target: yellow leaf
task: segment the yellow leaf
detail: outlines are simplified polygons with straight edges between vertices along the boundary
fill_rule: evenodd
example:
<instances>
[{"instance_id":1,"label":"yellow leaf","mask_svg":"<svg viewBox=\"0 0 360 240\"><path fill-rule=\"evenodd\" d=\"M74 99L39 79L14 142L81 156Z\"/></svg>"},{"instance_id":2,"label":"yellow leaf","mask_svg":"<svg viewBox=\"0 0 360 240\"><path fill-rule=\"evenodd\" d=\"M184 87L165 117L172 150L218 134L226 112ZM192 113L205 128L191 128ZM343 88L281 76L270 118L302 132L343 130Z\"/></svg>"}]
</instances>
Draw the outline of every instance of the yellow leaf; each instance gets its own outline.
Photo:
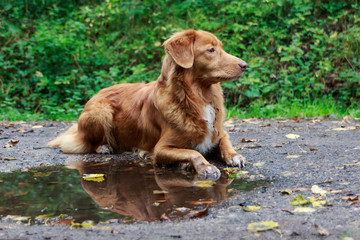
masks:
<instances>
[{"instance_id":1,"label":"yellow leaf","mask_svg":"<svg viewBox=\"0 0 360 240\"><path fill-rule=\"evenodd\" d=\"M40 125L36 125L32 127L34 129L40 128L44 127Z\"/></svg>"},{"instance_id":2,"label":"yellow leaf","mask_svg":"<svg viewBox=\"0 0 360 240\"><path fill-rule=\"evenodd\" d=\"M195 185L199 187L206 188L211 187L215 184L217 183L214 181L202 180L198 180L200 181L195 181L194 184Z\"/></svg>"},{"instance_id":3,"label":"yellow leaf","mask_svg":"<svg viewBox=\"0 0 360 240\"><path fill-rule=\"evenodd\" d=\"M262 208L259 206L243 206L242 209L246 212L251 212L256 211Z\"/></svg>"},{"instance_id":4,"label":"yellow leaf","mask_svg":"<svg viewBox=\"0 0 360 240\"><path fill-rule=\"evenodd\" d=\"M91 223L77 223L71 222L71 226L72 230L74 228L91 227L95 224Z\"/></svg>"},{"instance_id":5,"label":"yellow leaf","mask_svg":"<svg viewBox=\"0 0 360 240\"><path fill-rule=\"evenodd\" d=\"M316 185L313 185L311 189L312 193L316 194L320 194L320 195L324 196L329 192L325 190Z\"/></svg>"},{"instance_id":6,"label":"yellow leaf","mask_svg":"<svg viewBox=\"0 0 360 240\"><path fill-rule=\"evenodd\" d=\"M296 206L309 204L310 202L309 200L305 199L302 195L298 194L297 197L292 199L291 201L291 205Z\"/></svg>"},{"instance_id":7,"label":"yellow leaf","mask_svg":"<svg viewBox=\"0 0 360 240\"><path fill-rule=\"evenodd\" d=\"M83 177L82 178L87 181L103 182L105 180L104 175L105 174L83 174Z\"/></svg>"},{"instance_id":8,"label":"yellow leaf","mask_svg":"<svg viewBox=\"0 0 360 240\"><path fill-rule=\"evenodd\" d=\"M265 162L256 162L258 163L254 163L253 166L261 167L265 165Z\"/></svg>"},{"instance_id":9,"label":"yellow leaf","mask_svg":"<svg viewBox=\"0 0 360 240\"><path fill-rule=\"evenodd\" d=\"M279 227L279 224L277 222L269 221L266 221L262 222L258 222L250 223L247 228L248 231L253 232L260 232L269 230L273 230L278 227Z\"/></svg>"},{"instance_id":10,"label":"yellow leaf","mask_svg":"<svg viewBox=\"0 0 360 240\"><path fill-rule=\"evenodd\" d=\"M338 32L336 30L334 33L330 35L330 38L334 38L338 36Z\"/></svg>"},{"instance_id":11,"label":"yellow leaf","mask_svg":"<svg viewBox=\"0 0 360 240\"><path fill-rule=\"evenodd\" d=\"M286 158L291 159L298 158L302 156L300 155L287 155Z\"/></svg>"},{"instance_id":12,"label":"yellow leaf","mask_svg":"<svg viewBox=\"0 0 360 240\"><path fill-rule=\"evenodd\" d=\"M315 42L315 45L317 45L321 42L320 41L318 38Z\"/></svg>"},{"instance_id":13,"label":"yellow leaf","mask_svg":"<svg viewBox=\"0 0 360 240\"><path fill-rule=\"evenodd\" d=\"M296 207L293 212L294 213L312 213L316 211L314 208L308 207Z\"/></svg>"},{"instance_id":14,"label":"yellow leaf","mask_svg":"<svg viewBox=\"0 0 360 240\"><path fill-rule=\"evenodd\" d=\"M300 137L300 135L292 134L286 134L288 135L284 135L289 139L296 139Z\"/></svg>"}]
</instances>

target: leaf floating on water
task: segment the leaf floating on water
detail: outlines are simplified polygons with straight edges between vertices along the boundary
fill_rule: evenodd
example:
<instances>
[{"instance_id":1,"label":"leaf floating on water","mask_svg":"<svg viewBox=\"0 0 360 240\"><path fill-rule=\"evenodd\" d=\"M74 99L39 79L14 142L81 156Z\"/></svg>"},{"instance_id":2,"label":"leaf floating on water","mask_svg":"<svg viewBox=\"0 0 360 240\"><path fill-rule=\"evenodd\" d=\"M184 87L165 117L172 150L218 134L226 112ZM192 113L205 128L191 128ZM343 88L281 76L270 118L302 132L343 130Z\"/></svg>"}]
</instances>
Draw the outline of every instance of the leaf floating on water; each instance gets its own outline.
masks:
<instances>
[{"instance_id":1,"label":"leaf floating on water","mask_svg":"<svg viewBox=\"0 0 360 240\"><path fill-rule=\"evenodd\" d=\"M87 181L103 182L105 180L104 175L105 174L83 174L83 177L82 178Z\"/></svg>"},{"instance_id":2,"label":"leaf floating on water","mask_svg":"<svg viewBox=\"0 0 360 240\"><path fill-rule=\"evenodd\" d=\"M294 134L289 134L285 135L286 138L291 139L296 139L300 137L300 135Z\"/></svg>"},{"instance_id":3,"label":"leaf floating on water","mask_svg":"<svg viewBox=\"0 0 360 240\"><path fill-rule=\"evenodd\" d=\"M261 207L259 206L243 206L242 209L246 212L251 212L256 211L261 209Z\"/></svg>"},{"instance_id":4,"label":"leaf floating on water","mask_svg":"<svg viewBox=\"0 0 360 240\"><path fill-rule=\"evenodd\" d=\"M279 227L279 224L277 222L269 221L266 221L262 222L257 222L251 223L248 225L247 230L251 232L261 232L269 230L274 230L274 229Z\"/></svg>"},{"instance_id":5,"label":"leaf floating on water","mask_svg":"<svg viewBox=\"0 0 360 240\"><path fill-rule=\"evenodd\" d=\"M217 183L214 181L202 180L198 180L200 181L194 181L193 184L198 187L207 188L211 187Z\"/></svg>"},{"instance_id":6,"label":"leaf floating on water","mask_svg":"<svg viewBox=\"0 0 360 240\"><path fill-rule=\"evenodd\" d=\"M33 177L35 178L46 177L50 176L53 172L54 171L44 172L39 172L35 171Z\"/></svg>"},{"instance_id":7,"label":"leaf floating on water","mask_svg":"<svg viewBox=\"0 0 360 240\"><path fill-rule=\"evenodd\" d=\"M296 207L293 212L294 213L312 213L316 211L314 208L308 207Z\"/></svg>"},{"instance_id":8,"label":"leaf floating on water","mask_svg":"<svg viewBox=\"0 0 360 240\"><path fill-rule=\"evenodd\" d=\"M310 201L304 198L302 195L298 194L297 197L292 199L291 201L291 205L295 206L306 205L310 203Z\"/></svg>"}]
</instances>

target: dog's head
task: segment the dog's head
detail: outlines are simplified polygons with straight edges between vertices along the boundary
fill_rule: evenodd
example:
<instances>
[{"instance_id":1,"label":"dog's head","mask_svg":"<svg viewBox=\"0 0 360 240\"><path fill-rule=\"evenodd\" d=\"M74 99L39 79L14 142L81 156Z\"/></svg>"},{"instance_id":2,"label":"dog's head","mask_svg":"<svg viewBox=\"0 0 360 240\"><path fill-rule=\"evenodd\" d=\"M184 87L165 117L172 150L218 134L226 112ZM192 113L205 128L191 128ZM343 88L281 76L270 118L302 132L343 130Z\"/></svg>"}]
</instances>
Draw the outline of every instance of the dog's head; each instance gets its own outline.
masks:
<instances>
[{"instance_id":1,"label":"dog's head","mask_svg":"<svg viewBox=\"0 0 360 240\"><path fill-rule=\"evenodd\" d=\"M210 33L205 31L196 31L191 29L174 34L171 38L164 42L166 53L170 55L177 65L185 69L193 69L194 78L211 83L236 80L243 74L247 67L247 63L244 61L224 51L221 42L217 37Z\"/></svg>"}]
</instances>

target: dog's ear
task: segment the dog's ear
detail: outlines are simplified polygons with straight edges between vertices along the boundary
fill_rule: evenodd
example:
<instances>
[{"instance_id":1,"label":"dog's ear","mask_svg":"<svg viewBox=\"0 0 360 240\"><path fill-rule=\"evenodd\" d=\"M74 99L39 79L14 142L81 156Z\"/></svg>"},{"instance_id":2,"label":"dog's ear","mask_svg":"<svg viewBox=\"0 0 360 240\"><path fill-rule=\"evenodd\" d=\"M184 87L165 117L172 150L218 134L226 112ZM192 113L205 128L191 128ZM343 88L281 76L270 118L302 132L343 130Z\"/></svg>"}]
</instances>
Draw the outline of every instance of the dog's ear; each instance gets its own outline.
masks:
<instances>
[{"instance_id":1,"label":"dog's ear","mask_svg":"<svg viewBox=\"0 0 360 240\"><path fill-rule=\"evenodd\" d=\"M190 68L193 66L194 58L194 43L196 32L196 31L191 29L189 30L183 31L179 33L174 34L171 38L165 41L163 45L164 45L166 51L174 60L178 65L184 68Z\"/></svg>"}]
</instances>

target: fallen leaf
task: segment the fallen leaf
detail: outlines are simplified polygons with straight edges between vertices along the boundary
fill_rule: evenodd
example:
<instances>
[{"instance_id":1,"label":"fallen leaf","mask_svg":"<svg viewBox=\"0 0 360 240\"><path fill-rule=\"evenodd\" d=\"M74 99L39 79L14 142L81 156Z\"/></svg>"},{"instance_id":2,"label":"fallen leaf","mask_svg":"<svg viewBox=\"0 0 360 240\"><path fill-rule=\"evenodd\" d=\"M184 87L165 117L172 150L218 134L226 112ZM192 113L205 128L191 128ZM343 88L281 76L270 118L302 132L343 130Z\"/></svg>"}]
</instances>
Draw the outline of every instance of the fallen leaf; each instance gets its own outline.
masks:
<instances>
[{"instance_id":1,"label":"fallen leaf","mask_svg":"<svg viewBox=\"0 0 360 240\"><path fill-rule=\"evenodd\" d=\"M91 227L95 225L92 223L85 223L87 222L79 223L71 222L71 228L73 229L87 227Z\"/></svg>"},{"instance_id":2,"label":"fallen leaf","mask_svg":"<svg viewBox=\"0 0 360 240\"><path fill-rule=\"evenodd\" d=\"M288 135L284 135L289 139L296 139L300 137L300 135L294 134L286 134Z\"/></svg>"},{"instance_id":3,"label":"fallen leaf","mask_svg":"<svg viewBox=\"0 0 360 240\"><path fill-rule=\"evenodd\" d=\"M256 211L261 209L261 207L259 206L242 206L242 209L246 212L251 212Z\"/></svg>"},{"instance_id":4,"label":"fallen leaf","mask_svg":"<svg viewBox=\"0 0 360 240\"><path fill-rule=\"evenodd\" d=\"M286 189L284 190L279 190L280 193L289 195L292 194L293 191L290 189Z\"/></svg>"},{"instance_id":5,"label":"fallen leaf","mask_svg":"<svg viewBox=\"0 0 360 240\"><path fill-rule=\"evenodd\" d=\"M13 147L18 144L20 140L16 140L10 139L7 143L7 144L2 147L4 148L8 148Z\"/></svg>"},{"instance_id":6,"label":"fallen leaf","mask_svg":"<svg viewBox=\"0 0 360 240\"><path fill-rule=\"evenodd\" d=\"M312 189L308 188L297 188L293 190L294 192L303 191L309 191Z\"/></svg>"},{"instance_id":7,"label":"fallen leaf","mask_svg":"<svg viewBox=\"0 0 360 240\"><path fill-rule=\"evenodd\" d=\"M298 194L297 197L292 199L291 201L291 205L296 206L309 204L310 202L309 200L305 199L302 195Z\"/></svg>"},{"instance_id":8,"label":"fallen leaf","mask_svg":"<svg viewBox=\"0 0 360 240\"><path fill-rule=\"evenodd\" d=\"M230 167L226 168L223 168L223 169L225 172L226 173L229 175L236 173L240 170L239 169L238 167Z\"/></svg>"},{"instance_id":9,"label":"fallen leaf","mask_svg":"<svg viewBox=\"0 0 360 240\"><path fill-rule=\"evenodd\" d=\"M202 180L198 180L200 181L194 181L193 184L198 187L207 188L211 187L217 183L214 181Z\"/></svg>"},{"instance_id":10,"label":"fallen leaf","mask_svg":"<svg viewBox=\"0 0 360 240\"><path fill-rule=\"evenodd\" d=\"M286 209L282 209L280 210L288 213L292 215L293 215L295 214L291 211Z\"/></svg>"},{"instance_id":11,"label":"fallen leaf","mask_svg":"<svg viewBox=\"0 0 360 240\"><path fill-rule=\"evenodd\" d=\"M243 143L256 142L256 140L255 139L251 139L247 140L244 138L240 141Z\"/></svg>"},{"instance_id":12,"label":"fallen leaf","mask_svg":"<svg viewBox=\"0 0 360 240\"><path fill-rule=\"evenodd\" d=\"M253 166L261 167L265 165L265 162L256 162L258 163L254 163Z\"/></svg>"},{"instance_id":13,"label":"fallen leaf","mask_svg":"<svg viewBox=\"0 0 360 240\"><path fill-rule=\"evenodd\" d=\"M288 176L295 174L295 172L292 172L286 171L284 172L280 172L280 175L285 177Z\"/></svg>"},{"instance_id":14,"label":"fallen leaf","mask_svg":"<svg viewBox=\"0 0 360 240\"><path fill-rule=\"evenodd\" d=\"M4 158L4 160L9 161L18 160L15 158Z\"/></svg>"},{"instance_id":15,"label":"fallen leaf","mask_svg":"<svg viewBox=\"0 0 360 240\"><path fill-rule=\"evenodd\" d=\"M331 130L336 131L341 131L354 130L358 128L354 126L350 126L352 127L346 127L334 128Z\"/></svg>"},{"instance_id":16,"label":"fallen leaf","mask_svg":"<svg viewBox=\"0 0 360 240\"><path fill-rule=\"evenodd\" d=\"M302 156L300 155L287 155L286 158L291 159L298 158Z\"/></svg>"},{"instance_id":17,"label":"fallen leaf","mask_svg":"<svg viewBox=\"0 0 360 240\"><path fill-rule=\"evenodd\" d=\"M103 182L105 180L104 175L105 174L83 174L83 177L82 178L87 181Z\"/></svg>"},{"instance_id":18,"label":"fallen leaf","mask_svg":"<svg viewBox=\"0 0 360 240\"><path fill-rule=\"evenodd\" d=\"M231 178L236 178L241 177L248 174L250 172L246 171L240 171L236 173L230 175Z\"/></svg>"},{"instance_id":19,"label":"fallen leaf","mask_svg":"<svg viewBox=\"0 0 360 240\"><path fill-rule=\"evenodd\" d=\"M314 208L308 207L296 207L293 211L293 213L312 213L316 211Z\"/></svg>"},{"instance_id":20,"label":"fallen leaf","mask_svg":"<svg viewBox=\"0 0 360 240\"><path fill-rule=\"evenodd\" d=\"M50 176L53 172L51 171L47 172L43 171L45 172L39 172L35 171L33 176L34 178L38 178Z\"/></svg>"},{"instance_id":21,"label":"fallen leaf","mask_svg":"<svg viewBox=\"0 0 360 240\"><path fill-rule=\"evenodd\" d=\"M323 196L326 196L327 193L328 195L328 191L325 190L316 185L313 185L311 189L312 193L317 194L319 194Z\"/></svg>"},{"instance_id":22,"label":"fallen leaf","mask_svg":"<svg viewBox=\"0 0 360 240\"><path fill-rule=\"evenodd\" d=\"M44 126L38 125L36 125L31 128L35 129L42 128Z\"/></svg>"},{"instance_id":23,"label":"fallen leaf","mask_svg":"<svg viewBox=\"0 0 360 240\"><path fill-rule=\"evenodd\" d=\"M329 234L329 231L322 227L316 224L314 225L316 230L319 234L319 235L324 236L329 236L330 232Z\"/></svg>"},{"instance_id":24,"label":"fallen leaf","mask_svg":"<svg viewBox=\"0 0 360 240\"><path fill-rule=\"evenodd\" d=\"M170 222L172 220L164 213L163 213L160 218L161 221L166 221Z\"/></svg>"},{"instance_id":25,"label":"fallen leaf","mask_svg":"<svg viewBox=\"0 0 360 240\"><path fill-rule=\"evenodd\" d=\"M257 222L251 223L248 225L247 230L251 232L261 232L269 230L274 230L274 229L279 227L279 224L277 222L269 221L266 221L262 222Z\"/></svg>"},{"instance_id":26,"label":"fallen leaf","mask_svg":"<svg viewBox=\"0 0 360 240\"><path fill-rule=\"evenodd\" d=\"M318 149L312 148L308 149L311 151L318 151Z\"/></svg>"},{"instance_id":27,"label":"fallen leaf","mask_svg":"<svg viewBox=\"0 0 360 240\"><path fill-rule=\"evenodd\" d=\"M208 207L205 207L207 208L197 211L192 211L184 216L186 218L195 218L203 216L208 215Z\"/></svg>"},{"instance_id":28,"label":"fallen leaf","mask_svg":"<svg viewBox=\"0 0 360 240\"><path fill-rule=\"evenodd\" d=\"M216 201L212 199L200 199L197 201L184 201L187 203L194 205L200 205L207 204L216 203Z\"/></svg>"},{"instance_id":29,"label":"fallen leaf","mask_svg":"<svg viewBox=\"0 0 360 240\"><path fill-rule=\"evenodd\" d=\"M191 209L184 207L178 207L180 208L175 208L175 210L183 213L191 211L189 210Z\"/></svg>"}]
</instances>

